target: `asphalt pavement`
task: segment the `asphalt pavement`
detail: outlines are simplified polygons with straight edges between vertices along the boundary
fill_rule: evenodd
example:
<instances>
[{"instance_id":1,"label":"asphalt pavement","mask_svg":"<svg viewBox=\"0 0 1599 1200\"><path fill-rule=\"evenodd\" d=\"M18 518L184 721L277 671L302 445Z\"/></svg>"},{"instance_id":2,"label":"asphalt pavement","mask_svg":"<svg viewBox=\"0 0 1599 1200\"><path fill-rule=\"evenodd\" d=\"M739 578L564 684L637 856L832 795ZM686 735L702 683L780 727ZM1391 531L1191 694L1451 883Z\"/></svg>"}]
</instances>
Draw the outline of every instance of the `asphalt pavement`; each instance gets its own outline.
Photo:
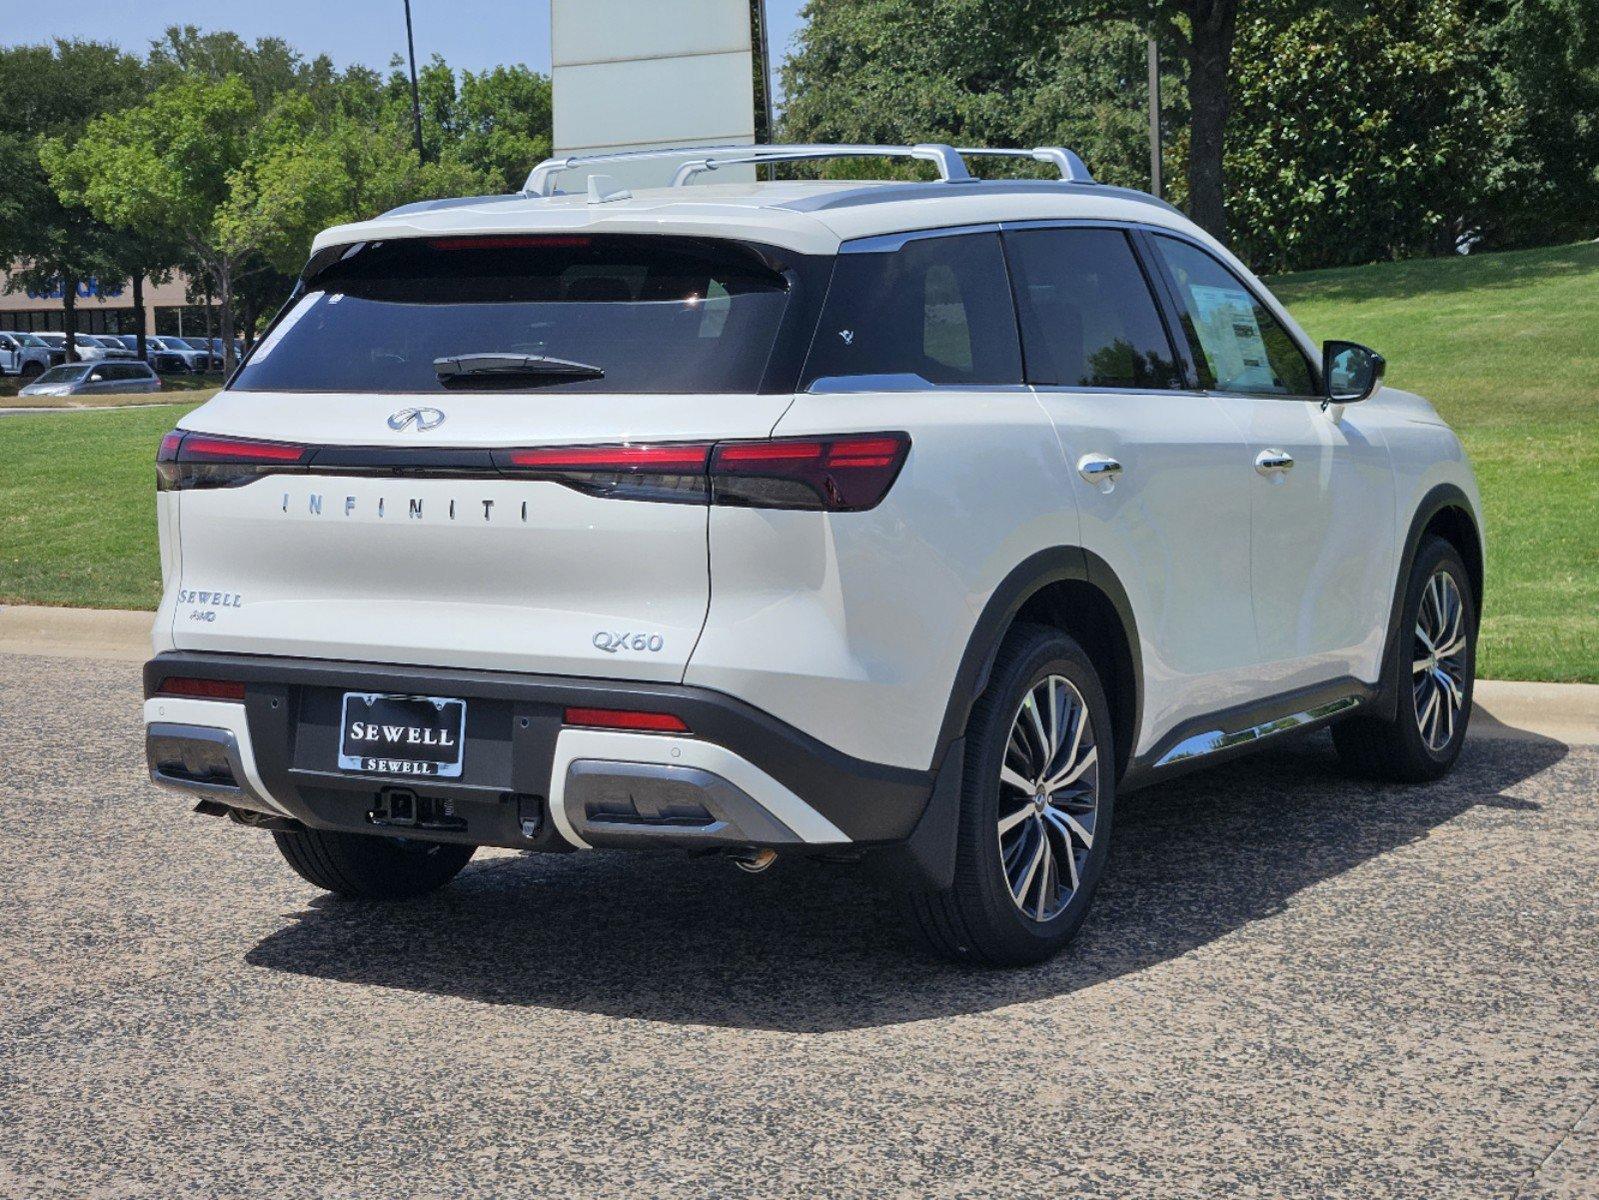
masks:
<instances>
[{"instance_id":1,"label":"asphalt pavement","mask_svg":"<svg viewBox=\"0 0 1599 1200\"><path fill-rule=\"evenodd\" d=\"M717 860L602 854L539 857L486 853L437 896L389 907L326 899L288 871L266 835L196 815L145 781L135 664L0 654L0 1197L885 1196L1596 1197L1599 1180L1599 750L1538 738L1470 741L1455 774L1428 788L1375 787L1340 774L1325 735L1122 800L1106 883L1076 945L1052 964L1013 973L957 969L922 957L868 878L848 868L788 861L752 878Z\"/></svg>"}]
</instances>

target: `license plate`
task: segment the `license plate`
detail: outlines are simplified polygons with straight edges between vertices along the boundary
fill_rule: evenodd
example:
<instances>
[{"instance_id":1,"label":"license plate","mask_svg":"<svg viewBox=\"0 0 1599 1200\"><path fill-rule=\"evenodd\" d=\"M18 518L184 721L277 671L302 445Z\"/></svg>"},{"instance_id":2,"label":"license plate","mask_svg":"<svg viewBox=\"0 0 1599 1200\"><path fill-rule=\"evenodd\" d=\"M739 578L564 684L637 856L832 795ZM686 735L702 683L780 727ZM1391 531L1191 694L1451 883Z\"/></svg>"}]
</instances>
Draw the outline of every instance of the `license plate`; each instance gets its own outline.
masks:
<instances>
[{"instance_id":1,"label":"license plate","mask_svg":"<svg viewBox=\"0 0 1599 1200\"><path fill-rule=\"evenodd\" d=\"M338 766L343 770L377 774L453 778L461 776L466 701L458 699L349 692L344 695Z\"/></svg>"}]
</instances>

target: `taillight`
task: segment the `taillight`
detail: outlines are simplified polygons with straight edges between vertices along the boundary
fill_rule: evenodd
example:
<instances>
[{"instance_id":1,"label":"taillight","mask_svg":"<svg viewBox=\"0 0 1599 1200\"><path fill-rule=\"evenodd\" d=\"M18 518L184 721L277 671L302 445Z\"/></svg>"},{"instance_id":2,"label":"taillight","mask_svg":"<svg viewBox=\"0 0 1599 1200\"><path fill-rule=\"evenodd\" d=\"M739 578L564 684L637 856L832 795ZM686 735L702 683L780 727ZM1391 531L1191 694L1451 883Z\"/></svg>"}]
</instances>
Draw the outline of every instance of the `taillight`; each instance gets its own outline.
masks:
<instances>
[{"instance_id":1,"label":"taillight","mask_svg":"<svg viewBox=\"0 0 1599 1200\"><path fill-rule=\"evenodd\" d=\"M574 726L631 731L688 733L688 726L678 716L659 712L578 707L568 707L564 713L564 724Z\"/></svg>"},{"instance_id":2,"label":"taillight","mask_svg":"<svg viewBox=\"0 0 1599 1200\"><path fill-rule=\"evenodd\" d=\"M158 490L229 486L247 482L264 474L277 473L302 467L310 458L310 449L301 445L184 432L176 430L163 437L157 456Z\"/></svg>"},{"instance_id":3,"label":"taillight","mask_svg":"<svg viewBox=\"0 0 1599 1200\"><path fill-rule=\"evenodd\" d=\"M891 487L903 465L911 442L903 432L871 435L723 443L715 447L710 466L713 503L733 505L835 511L861 511L876 506Z\"/></svg>"},{"instance_id":4,"label":"taillight","mask_svg":"<svg viewBox=\"0 0 1599 1200\"><path fill-rule=\"evenodd\" d=\"M529 448L493 452L496 465L506 475L555 481L592 495L656 501L704 503L707 493L706 470L712 447L707 443L670 443L665 444Z\"/></svg>"},{"instance_id":5,"label":"taillight","mask_svg":"<svg viewBox=\"0 0 1599 1200\"><path fill-rule=\"evenodd\" d=\"M166 677L157 689L157 695L176 697L231 701L243 701L245 697L245 686L242 682L184 677Z\"/></svg>"}]
</instances>

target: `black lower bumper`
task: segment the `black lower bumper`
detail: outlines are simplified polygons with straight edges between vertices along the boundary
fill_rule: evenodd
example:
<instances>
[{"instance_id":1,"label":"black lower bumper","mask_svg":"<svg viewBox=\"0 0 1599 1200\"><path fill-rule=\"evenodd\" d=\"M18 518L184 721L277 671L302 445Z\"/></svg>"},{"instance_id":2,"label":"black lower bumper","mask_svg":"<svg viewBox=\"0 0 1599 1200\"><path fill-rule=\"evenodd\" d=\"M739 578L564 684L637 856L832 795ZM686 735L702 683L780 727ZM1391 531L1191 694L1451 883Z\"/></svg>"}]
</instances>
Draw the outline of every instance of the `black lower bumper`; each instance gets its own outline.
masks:
<instances>
[{"instance_id":1,"label":"black lower bumper","mask_svg":"<svg viewBox=\"0 0 1599 1200\"><path fill-rule=\"evenodd\" d=\"M271 799L307 826L520 848L561 848L547 811L556 741L568 706L669 712L685 721L693 737L722 745L771 776L843 831L854 845L903 843L915 831L933 793L934 773L869 763L843 754L767 714L724 694L688 686L320 660L179 651L158 655L144 669L145 696L154 697L168 676L243 682L244 704L256 770ZM342 698L346 690L457 697L468 700L462 773L459 779L351 775L337 770ZM641 825L635 843L645 844L649 830Z\"/></svg>"}]
</instances>

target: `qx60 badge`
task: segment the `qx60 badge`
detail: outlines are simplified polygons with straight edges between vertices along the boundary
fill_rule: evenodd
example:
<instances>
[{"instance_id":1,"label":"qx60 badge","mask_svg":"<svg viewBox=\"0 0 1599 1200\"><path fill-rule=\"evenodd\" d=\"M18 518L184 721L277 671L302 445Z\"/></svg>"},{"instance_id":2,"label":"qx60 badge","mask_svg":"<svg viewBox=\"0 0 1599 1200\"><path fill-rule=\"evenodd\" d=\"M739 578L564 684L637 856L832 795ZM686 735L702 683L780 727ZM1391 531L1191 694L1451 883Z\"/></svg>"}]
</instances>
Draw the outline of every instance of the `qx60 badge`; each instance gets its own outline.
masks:
<instances>
[{"instance_id":1,"label":"qx60 badge","mask_svg":"<svg viewBox=\"0 0 1599 1200\"><path fill-rule=\"evenodd\" d=\"M430 407L413 407L400 410L387 417L387 423L392 430L401 431L412 425L419 431L428 431L442 424L447 417L443 411Z\"/></svg>"}]
</instances>

